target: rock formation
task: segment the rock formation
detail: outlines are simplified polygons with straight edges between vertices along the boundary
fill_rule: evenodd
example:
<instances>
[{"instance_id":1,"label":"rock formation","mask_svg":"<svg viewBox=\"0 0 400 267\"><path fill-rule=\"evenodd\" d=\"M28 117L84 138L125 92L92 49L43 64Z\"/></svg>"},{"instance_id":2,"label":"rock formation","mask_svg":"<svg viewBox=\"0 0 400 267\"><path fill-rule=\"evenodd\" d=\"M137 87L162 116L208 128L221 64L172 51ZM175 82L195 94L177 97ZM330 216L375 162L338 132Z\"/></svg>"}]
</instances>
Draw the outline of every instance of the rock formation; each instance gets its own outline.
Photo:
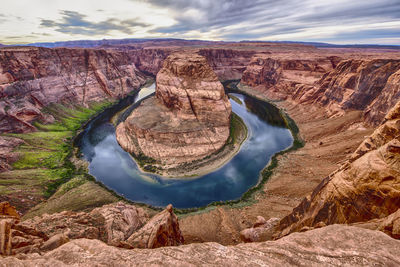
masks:
<instances>
[{"instance_id":1,"label":"rock formation","mask_svg":"<svg viewBox=\"0 0 400 267\"><path fill-rule=\"evenodd\" d=\"M116 132L118 141L125 150L136 155L137 157L146 156L166 164L175 165L203 158L219 150L226 142L229 136L229 131L231 107L222 85L213 71L201 55L190 53L178 53L169 56L164 62L163 67L157 75L157 81L156 96L145 100L134 110L124 122L118 125Z\"/></svg>"},{"instance_id":2,"label":"rock formation","mask_svg":"<svg viewBox=\"0 0 400 267\"><path fill-rule=\"evenodd\" d=\"M0 260L0 265L11 266L69 266L73 265L86 266L182 266L291 266L358 266L362 265L377 266L396 266L400 264L400 242L380 232L348 226L334 225L302 233L296 233L276 241L242 244L234 246L224 246L217 243L200 243L174 247L168 247L153 249L141 249L129 250L108 246L100 241L84 239L74 240L58 248L43 255L32 254L21 257L7 257Z\"/></svg>"},{"instance_id":3,"label":"rock formation","mask_svg":"<svg viewBox=\"0 0 400 267\"><path fill-rule=\"evenodd\" d=\"M307 86L297 85L293 93L293 99L302 103L317 103L325 106L329 114L333 115L338 114L342 114L345 110L354 109L364 111L364 116L366 122L375 126L380 124L385 115L394 104L400 99L399 95L400 89L399 82L400 60L388 59L356 60L353 59L349 60L344 60L337 65L336 68L327 73L317 82L312 86Z\"/></svg>"},{"instance_id":4,"label":"rock formation","mask_svg":"<svg viewBox=\"0 0 400 267\"><path fill-rule=\"evenodd\" d=\"M45 215L21 222L20 225L33 227L49 236L66 233L67 232L70 239L86 238L93 239L98 239L110 245L120 246L121 241L125 241L130 236L148 222L150 215L142 209L135 206L126 204L122 202L107 205L95 209L90 212L76 212L66 211L49 215Z\"/></svg>"},{"instance_id":5,"label":"rock formation","mask_svg":"<svg viewBox=\"0 0 400 267\"><path fill-rule=\"evenodd\" d=\"M167 246L173 246L182 245L184 241L183 237L179 228L178 220L176 216L173 212L172 205L168 205L166 209L162 212L153 217L145 226L138 231L131 235L125 242L132 246L136 248L155 248Z\"/></svg>"},{"instance_id":6,"label":"rock formation","mask_svg":"<svg viewBox=\"0 0 400 267\"><path fill-rule=\"evenodd\" d=\"M216 74L221 81L228 80L234 80L241 79L243 73L250 61L252 57L255 53L255 51L247 50L223 49L200 49L198 53L206 58L209 64Z\"/></svg>"},{"instance_id":7,"label":"rock formation","mask_svg":"<svg viewBox=\"0 0 400 267\"><path fill-rule=\"evenodd\" d=\"M150 219L150 215L141 208L121 202L116 203L97 208L89 212L63 212L50 215L46 214L40 217L20 222L19 217L14 208L7 203L0 203L0 221L0 255L8 255L25 253L44 252L52 250L72 240L81 238L92 239L98 239L112 246L131 248L152 248L166 246L174 246L183 244L183 238L180 231L178 220L170 205L162 212Z\"/></svg>"},{"instance_id":8,"label":"rock formation","mask_svg":"<svg viewBox=\"0 0 400 267\"><path fill-rule=\"evenodd\" d=\"M373 134L363 142L349 160L340 168L322 181L320 185L314 189L313 193L302 201L300 205L294 209L292 213L281 220L278 228L281 232L279 236L304 229L337 223L348 223L365 222L373 219L385 217L397 211L400 206L400 104L399 101L394 108L388 113L383 124L375 130Z\"/></svg>"},{"instance_id":9,"label":"rock formation","mask_svg":"<svg viewBox=\"0 0 400 267\"><path fill-rule=\"evenodd\" d=\"M138 88L145 80L144 75L140 73L125 53L112 51L89 49L70 49L64 48L50 49L44 48L8 48L0 50L0 132L22 132L31 131L35 129L31 123L36 120L41 120L45 122L52 122L53 118L49 115L42 112L42 108L52 103L63 103L87 105L91 102L117 98L125 96L130 92Z\"/></svg>"},{"instance_id":10,"label":"rock formation","mask_svg":"<svg viewBox=\"0 0 400 267\"><path fill-rule=\"evenodd\" d=\"M318 57L314 59L303 58L295 59L299 56L293 56L293 58L280 57L273 54L265 53L259 53L254 55L244 71L239 87L248 86L252 87L255 90L261 92L270 99L274 99L281 100L291 98L294 90L292 89L298 86L313 85L324 73L335 67L340 58L331 56L329 57Z\"/></svg>"},{"instance_id":11,"label":"rock formation","mask_svg":"<svg viewBox=\"0 0 400 267\"><path fill-rule=\"evenodd\" d=\"M272 239L274 232L274 227L278 224L280 220L277 218L272 218L267 221L261 216L257 216L257 220L254 224L253 227L245 229L240 232L240 238L245 242L258 242Z\"/></svg>"}]
</instances>

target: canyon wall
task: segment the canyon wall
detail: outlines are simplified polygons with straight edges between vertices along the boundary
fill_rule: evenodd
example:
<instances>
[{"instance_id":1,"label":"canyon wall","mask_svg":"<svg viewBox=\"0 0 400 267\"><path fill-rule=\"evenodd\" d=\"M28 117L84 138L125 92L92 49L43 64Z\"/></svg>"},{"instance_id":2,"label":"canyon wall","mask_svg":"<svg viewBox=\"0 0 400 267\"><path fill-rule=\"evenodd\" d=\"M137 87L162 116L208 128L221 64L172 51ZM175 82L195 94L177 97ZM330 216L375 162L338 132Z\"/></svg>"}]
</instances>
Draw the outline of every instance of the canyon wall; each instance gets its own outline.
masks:
<instances>
[{"instance_id":1,"label":"canyon wall","mask_svg":"<svg viewBox=\"0 0 400 267\"><path fill-rule=\"evenodd\" d=\"M132 49L125 49L113 47L108 49L58 48L51 49L47 48L24 47L12 48L13 47L0 49L0 132L23 132L36 130L31 122L38 120L45 122L52 122L53 118L48 114L42 112L42 108L54 103L76 104L86 106L90 103L107 99L117 99L125 96L130 92L139 88L145 82L145 75L156 76L167 56L180 49L172 47ZM185 48L190 51L197 51L207 58L208 62L221 80L239 79L254 52L252 51L229 49L201 49Z\"/></svg>"},{"instance_id":2,"label":"canyon wall","mask_svg":"<svg viewBox=\"0 0 400 267\"><path fill-rule=\"evenodd\" d=\"M343 166L326 178L315 188L311 195L307 196L293 212L281 220L278 228L280 232L278 236L283 236L296 231L338 223L345 224L364 222L385 217L395 213L400 206L400 103L399 101L386 116L383 124L376 129L373 134L366 139ZM399 237L400 231L398 224L399 219L397 214L397 224L391 219L392 223L385 230Z\"/></svg>"},{"instance_id":3,"label":"canyon wall","mask_svg":"<svg viewBox=\"0 0 400 267\"><path fill-rule=\"evenodd\" d=\"M250 50L221 49L215 48L217 49L200 49L198 53L206 58L209 64L217 75L221 81L230 80L237 80L241 79L243 73L250 61L252 56L257 52Z\"/></svg>"},{"instance_id":4,"label":"canyon wall","mask_svg":"<svg viewBox=\"0 0 400 267\"><path fill-rule=\"evenodd\" d=\"M310 59L295 59L277 58L273 55L262 55L256 54L252 59L243 74L240 86L250 86L272 99L285 99L304 104L317 104L325 107L330 117L344 114L345 110L360 110L364 112L364 120L368 125L378 126L388 111L400 98L400 60L392 59L350 59L342 60L337 56L329 56Z\"/></svg>"},{"instance_id":5,"label":"canyon wall","mask_svg":"<svg viewBox=\"0 0 400 267\"><path fill-rule=\"evenodd\" d=\"M262 93L270 99L275 100L281 100L290 99L293 93L293 88L299 85L312 85L322 77L324 73L335 68L340 58L335 56L298 55L294 55L289 58L285 55L266 53L257 53L252 57L243 74L239 87L247 86L251 87L255 90Z\"/></svg>"},{"instance_id":6,"label":"canyon wall","mask_svg":"<svg viewBox=\"0 0 400 267\"><path fill-rule=\"evenodd\" d=\"M128 58L124 53L111 51L99 50L59 48L55 49L29 48L8 48L0 50L0 132L23 132L35 130L32 121L39 120L52 123L53 119L49 114L42 112L42 108L52 103L60 103L81 105L86 106L90 103L110 99L117 99L125 96L133 90L138 89L145 81L145 77Z\"/></svg>"}]
</instances>

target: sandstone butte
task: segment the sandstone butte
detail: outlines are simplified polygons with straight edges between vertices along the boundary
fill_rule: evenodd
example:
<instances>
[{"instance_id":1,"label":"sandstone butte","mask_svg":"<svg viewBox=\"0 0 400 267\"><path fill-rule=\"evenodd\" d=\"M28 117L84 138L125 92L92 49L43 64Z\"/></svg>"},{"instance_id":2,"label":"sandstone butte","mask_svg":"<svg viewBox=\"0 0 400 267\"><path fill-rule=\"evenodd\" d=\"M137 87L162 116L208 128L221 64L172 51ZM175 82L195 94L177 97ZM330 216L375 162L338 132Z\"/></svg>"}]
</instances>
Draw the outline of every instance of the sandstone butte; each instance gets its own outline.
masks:
<instances>
[{"instance_id":1,"label":"sandstone butte","mask_svg":"<svg viewBox=\"0 0 400 267\"><path fill-rule=\"evenodd\" d=\"M156 79L156 96L145 100L128 116L126 120L118 125L116 132L118 142L124 149L138 157L144 155L170 167L175 167L182 163L186 163L203 158L219 150L225 145L230 133L231 106L222 84L204 57L196 53L180 52L168 56L164 62L162 68L158 73Z\"/></svg>"}]
</instances>

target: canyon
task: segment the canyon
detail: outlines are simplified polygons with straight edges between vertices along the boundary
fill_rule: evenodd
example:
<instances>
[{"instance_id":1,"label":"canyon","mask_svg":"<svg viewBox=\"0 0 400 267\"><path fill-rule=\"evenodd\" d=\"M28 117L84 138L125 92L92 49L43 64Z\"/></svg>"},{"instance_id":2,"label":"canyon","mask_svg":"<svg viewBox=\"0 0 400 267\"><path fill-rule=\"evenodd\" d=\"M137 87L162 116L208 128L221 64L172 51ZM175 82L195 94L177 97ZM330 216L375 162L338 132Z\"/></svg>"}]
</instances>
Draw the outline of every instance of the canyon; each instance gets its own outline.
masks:
<instances>
[{"instance_id":1,"label":"canyon","mask_svg":"<svg viewBox=\"0 0 400 267\"><path fill-rule=\"evenodd\" d=\"M399 233L400 126L400 52L391 49L317 48L307 45L251 42L180 45L175 42L145 42L131 45L124 44L97 48L63 48L5 47L0 50L0 180L6 186L17 180L21 184L20 172L27 171L16 167L23 151L17 149L30 141L17 134L36 134L46 125L60 122L53 106L80 107L89 109L94 102L114 102L137 90L152 76L157 76L157 93L153 100L162 101L167 113L179 106L181 116L193 116L187 102L171 96L171 83L177 89L178 69L188 76L192 70L173 65L190 53L198 61L207 62L205 70L213 89L221 90L219 81L237 80L241 92L270 101L289 115L296 123L304 146L276 157L278 164L267 181L252 196L251 201L237 204L211 206L202 211L183 214L169 206L163 211L124 202L104 188L80 173L56 189L55 193L47 199L32 197L37 187L16 192L3 187L0 200L8 201L24 214L19 214L8 204L3 204L0 229L2 254L16 256L0 258L0 264L21 266L110 264L111 255L113 264L158 264L177 265L222 264L226 265L265 264L398 265L400 260L396 252L400 248ZM85 163L72 156L73 165L85 169ZM226 126L228 116L219 116L215 120ZM208 110L199 110L200 119L208 119ZM148 105L149 111L156 105L152 101ZM204 72L193 67L198 75Z\"/></svg>"}]
</instances>

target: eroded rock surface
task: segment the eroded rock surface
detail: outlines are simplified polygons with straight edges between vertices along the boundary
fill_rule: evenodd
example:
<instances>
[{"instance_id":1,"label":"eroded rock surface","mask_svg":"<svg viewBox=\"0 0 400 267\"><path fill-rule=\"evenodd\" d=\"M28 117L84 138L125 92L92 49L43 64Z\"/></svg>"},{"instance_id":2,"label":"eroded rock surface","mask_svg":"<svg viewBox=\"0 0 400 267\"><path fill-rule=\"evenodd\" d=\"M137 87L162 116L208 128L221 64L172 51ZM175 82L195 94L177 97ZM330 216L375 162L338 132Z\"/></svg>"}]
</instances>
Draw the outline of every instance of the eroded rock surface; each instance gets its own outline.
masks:
<instances>
[{"instance_id":1,"label":"eroded rock surface","mask_svg":"<svg viewBox=\"0 0 400 267\"><path fill-rule=\"evenodd\" d=\"M178 219L173 212L172 205L168 205L166 209L152 218L145 226L138 231L134 233L128 238L126 242L133 247L138 248L155 248L167 246L173 246L182 245L184 241L183 237L180 230L179 225Z\"/></svg>"},{"instance_id":2,"label":"eroded rock surface","mask_svg":"<svg viewBox=\"0 0 400 267\"><path fill-rule=\"evenodd\" d=\"M42 108L54 103L62 103L77 104L85 106L94 101L99 101L107 99L115 99L125 96L131 91L139 88L145 81L144 76L130 59L129 54L122 52L109 51L98 49L74 49L60 48L52 49L44 48L9 48L0 50L0 132L25 132L34 130L33 121L38 120L45 122L51 122L55 119L50 115L42 112Z\"/></svg>"},{"instance_id":3,"label":"eroded rock surface","mask_svg":"<svg viewBox=\"0 0 400 267\"><path fill-rule=\"evenodd\" d=\"M70 212L66 211L50 215L46 214L42 216L20 222L19 217L14 208L5 203L0 203L0 212L4 212L0 216L0 255L9 255L33 253L41 253L53 250L72 240L83 238L100 240L112 246L128 248L152 248L166 246L174 246L183 244L183 238L179 228L178 220L170 204L163 212L161 212L150 219L150 215L141 208L120 202L94 209L90 212Z\"/></svg>"},{"instance_id":4,"label":"eroded rock surface","mask_svg":"<svg viewBox=\"0 0 400 267\"><path fill-rule=\"evenodd\" d=\"M49 215L47 214L24 221L20 224L26 226L33 227L45 233L49 236L66 233L70 239L86 238L93 239L99 239L111 245L117 246L145 224L150 218L149 214L141 208L121 202L107 205L95 209L90 212L78 212L66 211Z\"/></svg>"},{"instance_id":5,"label":"eroded rock surface","mask_svg":"<svg viewBox=\"0 0 400 267\"><path fill-rule=\"evenodd\" d=\"M212 266L322 266L396 266L400 264L400 257L398 253L400 249L400 242L380 232L348 226L334 225L302 233L296 233L276 241L242 244L234 246L225 246L215 243L209 243L193 244L176 247L168 247L153 249L141 249L129 250L108 246L100 241L83 239L75 240L41 256L37 254L33 254L17 258L11 257L0 259L0 264L18 266L64 266L68 265L91 266L95 265L116 266L153 266L157 265L170 266L199 266L203 265Z\"/></svg>"},{"instance_id":6,"label":"eroded rock surface","mask_svg":"<svg viewBox=\"0 0 400 267\"><path fill-rule=\"evenodd\" d=\"M352 59L341 61L334 69L327 73L317 82L312 86L297 86L293 95L293 99L302 103L318 103L324 105L330 115L341 114L346 110L354 109L363 111L366 122L375 126L380 124L385 115L400 99L399 95L400 89L399 82L400 60L392 59L383 59L361 60Z\"/></svg>"},{"instance_id":7,"label":"eroded rock surface","mask_svg":"<svg viewBox=\"0 0 400 267\"><path fill-rule=\"evenodd\" d=\"M118 141L123 148L139 157L143 155L172 166L183 163L203 158L219 150L226 142L229 136L229 130L231 110L231 106L222 86L214 72L203 57L195 53L177 53L169 56L164 62L163 67L157 75L157 81L156 96L145 100L134 110L124 122L118 125L116 132Z\"/></svg>"},{"instance_id":8,"label":"eroded rock surface","mask_svg":"<svg viewBox=\"0 0 400 267\"><path fill-rule=\"evenodd\" d=\"M312 227L337 223L346 223L365 222L373 219L385 217L397 211L400 206L400 111L400 102L388 114L384 123L374 131L374 133L363 142L349 160L340 168L322 181L320 185L315 188L312 194L304 199L299 206L295 208L291 214L282 219L279 226L281 233L277 236L282 236L289 233Z\"/></svg>"}]
</instances>

